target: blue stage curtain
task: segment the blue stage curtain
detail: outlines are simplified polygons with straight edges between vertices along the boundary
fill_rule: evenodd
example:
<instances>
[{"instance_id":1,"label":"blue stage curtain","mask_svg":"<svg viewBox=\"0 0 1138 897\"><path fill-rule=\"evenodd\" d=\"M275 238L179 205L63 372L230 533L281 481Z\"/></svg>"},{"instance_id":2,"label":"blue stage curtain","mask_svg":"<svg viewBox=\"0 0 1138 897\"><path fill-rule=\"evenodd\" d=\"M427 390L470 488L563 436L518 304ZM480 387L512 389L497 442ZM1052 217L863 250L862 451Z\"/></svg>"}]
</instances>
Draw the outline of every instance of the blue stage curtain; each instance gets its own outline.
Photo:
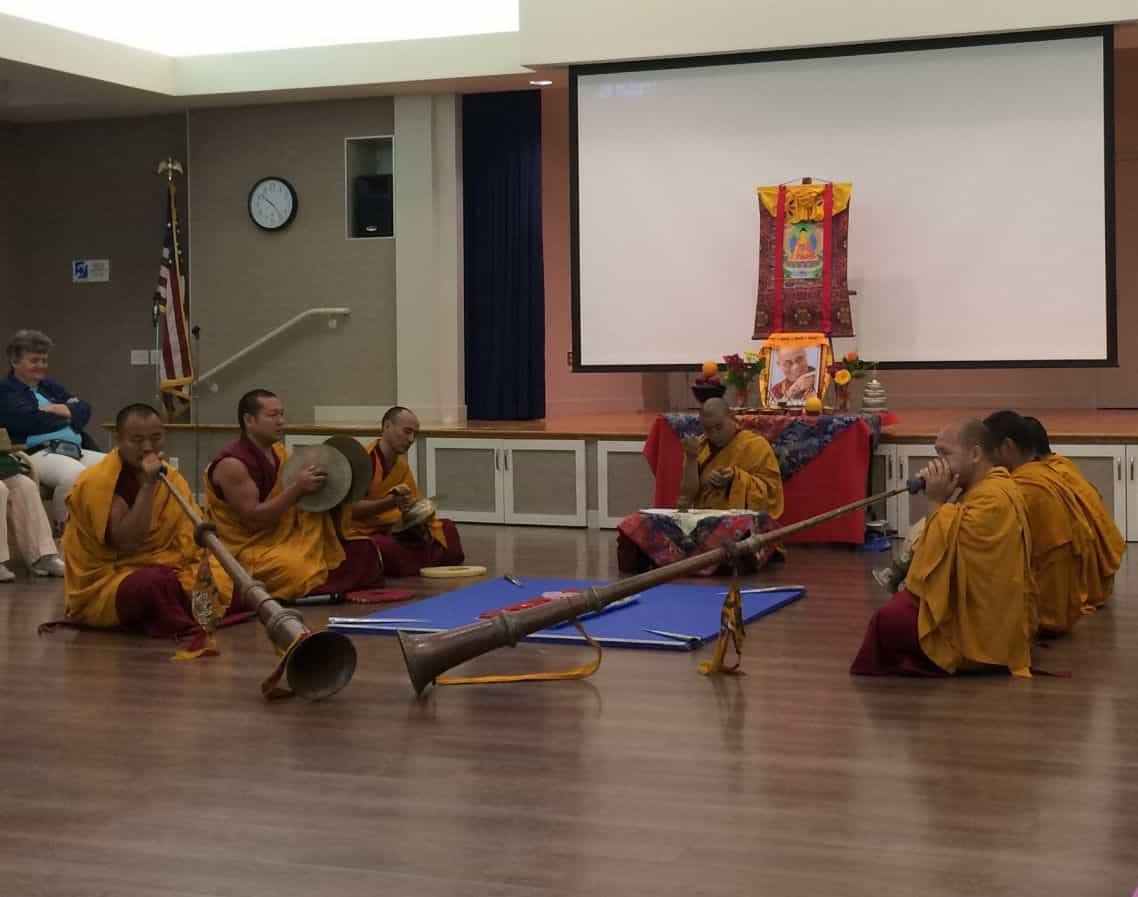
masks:
<instances>
[{"instance_id":1,"label":"blue stage curtain","mask_svg":"<svg viewBox=\"0 0 1138 897\"><path fill-rule=\"evenodd\" d=\"M463 151L465 354L465 380L468 418L490 420L537 419L545 414L545 344L541 177L540 94L537 90L463 96Z\"/></svg>"}]
</instances>

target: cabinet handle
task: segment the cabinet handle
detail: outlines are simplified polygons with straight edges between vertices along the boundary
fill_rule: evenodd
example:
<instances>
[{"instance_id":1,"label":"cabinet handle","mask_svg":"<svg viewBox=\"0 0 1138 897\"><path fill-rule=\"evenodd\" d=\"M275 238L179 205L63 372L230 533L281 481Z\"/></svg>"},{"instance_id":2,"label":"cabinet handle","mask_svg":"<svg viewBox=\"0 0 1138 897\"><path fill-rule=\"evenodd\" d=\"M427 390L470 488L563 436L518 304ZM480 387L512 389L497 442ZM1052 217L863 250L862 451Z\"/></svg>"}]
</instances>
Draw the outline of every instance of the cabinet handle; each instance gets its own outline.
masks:
<instances>
[{"instance_id":1,"label":"cabinet handle","mask_svg":"<svg viewBox=\"0 0 1138 897\"><path fill-rule=\"evenodd\" d=\"M507 448L503 449L503 453L505 470L508 471L510 470L510 462L512 450Z\"/></svg>"},{"instance_id":2,"label":"cabinet handle","mask_svg":"<svg viewBox=\"0 0 1138 897\"><path fill-rule=\"evenodd\" d=\"M1117 479L1121 482L1123 478L1122 461L1120 458L1117 463Z\"/></svg>"},{"instance_id":3,"label":"cabinet handle","mask_svg":"<svg viewBox=\"0 0 1138 897\"><path fill-rule=\"evenodd\" d=\"M495 470L498 471L501 469L500 462L500 449L494 448L494 454Z\"/></svg>"},{"instance_id":4,"label":"cabinet handle","mask_svg":"<svg viewBox=\"0 0 1138 897\"><path fill-rule=\"evenodd\" d=\"M1129 464L1129 479L1133 482L1135 478L1135 460L1131 457Z\"/></svg>"},{"instance_id":5,"label":"cabinet handle","mask_svg":"<svg viewBox=\"0 0 1138 897\"><path fill-rule=\"evenodd\" d=\"M893 461L892 457L887 457L887 481L890 485L893 480Z\"/></svg>"}]
</instances>

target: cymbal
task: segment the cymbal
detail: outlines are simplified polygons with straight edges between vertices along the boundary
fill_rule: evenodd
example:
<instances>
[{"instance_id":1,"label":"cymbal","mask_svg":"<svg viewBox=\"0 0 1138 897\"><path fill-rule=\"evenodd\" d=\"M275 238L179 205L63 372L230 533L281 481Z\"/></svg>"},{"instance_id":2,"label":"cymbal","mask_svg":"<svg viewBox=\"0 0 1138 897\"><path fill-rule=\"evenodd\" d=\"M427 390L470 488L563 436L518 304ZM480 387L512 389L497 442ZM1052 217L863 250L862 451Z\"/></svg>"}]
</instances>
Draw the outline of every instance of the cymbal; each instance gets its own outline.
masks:
<instances>
[{"instance_id":1,"label":"cymbal","mask_svg":"<svg viewBox=\"0 0 1138 897\"><path fill-rule=\"evenodd\" d=\"M437 505L431 498L424 498L415 502L403 514L400 520L392 529L392 533L399 533L427 523L434 518L437 512Z\"/></svg>"},{"instance_id":2,"label":"cymbal","mask_svg":"<svg viewBox=\"0 0 1138 897\"><path fill-rule=\"evenodd\" d=\"M332 436L325 440L325 445L329 445L342 453L347 459L352 470L351 484L348 494L344 500L348 503L354 503L364 498L367 494L370 487L373 471L371 458L369 454L359 441L350 436L340 434Z\"/></svg>"},{"instance_id":3,"label":"cymbal","mask_svg":"<svg viewBox=\"0 0 1138 897\"><path fill-rule=\"evenodd\" d=\"M299 446L285 462L282 471L282 483L286 487L291 485L305 466L314 465L325 473L326 478L323 486L315 492L303 496L296 502L299 508L312 512L321 512L331 510L344 502L352 486L353 472L347 457L335 447L325 444Z\"/></svg>"}]
</instances>

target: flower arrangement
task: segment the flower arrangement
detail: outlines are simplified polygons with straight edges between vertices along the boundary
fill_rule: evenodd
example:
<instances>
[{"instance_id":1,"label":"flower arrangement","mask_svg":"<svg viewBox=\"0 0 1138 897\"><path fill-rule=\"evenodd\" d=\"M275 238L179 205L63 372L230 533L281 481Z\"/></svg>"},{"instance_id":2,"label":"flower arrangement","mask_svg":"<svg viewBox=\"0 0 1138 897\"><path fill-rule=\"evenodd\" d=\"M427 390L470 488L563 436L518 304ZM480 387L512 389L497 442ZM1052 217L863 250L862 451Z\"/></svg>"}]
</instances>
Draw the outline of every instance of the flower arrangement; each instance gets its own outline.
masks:
<instances>
[{"instance_id":1,"label":"flower arrangement","mask_svg":"<svg viewBox=\"0 0 1138 897\"><path fill-rule=\"evenodd\" d=\"M751 351L746 351L741 355L737 353L723 356L726 367L725 382L736 389L739 403L743 405L743 399L753 382L764 368L764 358L758 353Z\"/></svg>"},{"instance_id":2,"label":"flower arrangement","mask_svg":"<svg viewBox=\"0 0 1138 897\"><path fill-rule=\"evenodd\" d=\"M856 351L851 351L840 360L833 363L829 366L829 374L838 382L840 374L844 371L847 375L842 379L847 386L851 379L864 376L865 372L876 370L877 362L868 362L861 359Z\"/></svg>"},{"instance_id":3,"label":"flower arrangement","mask_svg":"<svg viewBox=\"0 0 1138 897\"><path fill-rule=\"evenodd\" d=\"M692 388L693 393L701 403L712 397L722 397L729 385L736 390L738 403L743 404L746 393L764 367L764 359L759 353L747 351L741 355L737 353L723 356L724 372L720 376L720 364L714 360L708 360L702 363L701 375L697 377Z\"/></svg>"},{"instance_id":4,"label":"flower arrangement","mask_svg":"<svg viewBox=\"0 0 1138 897\"><path fill-rule=\"evenodd\" d=\"M868 372L876 369L876 363L862 360L856 351L851 351L840 360L831 364L828 369L834 384L837 411L848 411L850 385L854 378L861 378Z\"/></svg>"},{"instance_id":5,"label":"flower arrangement","mask_svg":"<svg viewBox=\"0 0 1138 897\"><path fill-rule=\"evenodd\" d=\"M723 356L727 369L724 379L728 385L732 386L741 392L745 392L749 386L762 370L763 366L763 359L756 353L748 351L741 356L737 353Z\"/></svg>"}]
</instances>

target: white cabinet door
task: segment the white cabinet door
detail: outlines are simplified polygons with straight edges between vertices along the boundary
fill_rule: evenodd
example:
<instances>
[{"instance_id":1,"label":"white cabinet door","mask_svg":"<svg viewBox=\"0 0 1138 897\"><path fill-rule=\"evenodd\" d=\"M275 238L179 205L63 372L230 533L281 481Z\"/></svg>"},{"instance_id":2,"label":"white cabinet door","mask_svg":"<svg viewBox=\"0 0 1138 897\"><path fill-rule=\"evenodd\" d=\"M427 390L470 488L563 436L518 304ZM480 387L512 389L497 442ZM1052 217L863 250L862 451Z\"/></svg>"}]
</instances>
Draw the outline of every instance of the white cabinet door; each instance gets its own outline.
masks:
<instances>
[{"instance_id":1,"label":"white cabinet door","mask_svg":"<svg viewBox=\"0 0 1138 897\"><path fill-rule=\"evenodd\" d=\"M643 454L644 443L633 441L597 441L597 494L598 524L600 528L614 529L624 517L643 508L651 507L654 502L655 478Z\"/></svg>"},{"instance_id":2,"label":"white cabinet door","mask_svg":"<svg viewBox=\"0 0 1138 897\"><path fill-rule=\"evenodd\" d=\"M587 523L585 440L493 439L430 437L425 442L427 495L437 495L440 515L461 522L585 527Z\"/></svg>"},{"instance_id":3,"label":"white cabinet door","mask_svg":"<svg viewBox=\"0 0 1138 897\"><path fill-rule=\"evenodd\" d=\"M587 525L585 440L552 440L518 439L500 441L504 463L500 473L503 484L504 523L511 524L583 527Z\"/></svg>"},{"instance_id":4,"label":"white cabinet door","mask_svg":"<svg viewBox=\"0 0 1138 897\"><path fill-rule=\"evenodd\" d=\"M1138 465L1138 445L1129 445L1125 447L1126 459L1126 479L1125 483L1127 500L1127 525L1124 532L1128 541L1138 541L1138 483L1136 469Z\"/></svg>"},{"instance_id":5,"label":"white cabinet door","mask_svg":"<svg viewBox=\"0 0 1138 897\"><path fill-rule=\"evenodd\" d=\"M870 484L870 495L896 488L899 484L898 475L897 445L892 444L879 444L871 459ZM899 524L899 497L895 496L882 502L869 506L866 510L866 522L885 520L890 531L896 532Z\"/></svg>"},{"instance_id":6,"label":"white cabinet door","mask_svg":"<svg viewBox=\"0 0 1138 897\"><path fill-rule=\"evenodd\" d=\"M914 476L932 460L937 457L932 444L904 444L897 446L898 456L896 485L898 488ZM922 493L915 495L904 493L897 498L898 516L898 532L903 538L911 526L927 513L928 504L927 497Z\"/></svg>"},{"instance_id":7,"label":"white cabinet door","mask_svg":"<svg viewBox=\"0 0 1138 897\"><path fill-rule=\"evenodd\" d=\"M426 463L426 496L438 496L439 515L460 522L502 523L504 519L503 472L505 461L500 439L430 437L425 441Z\"/></svg>"},{"instance_id":8,"label":"white cabinet door","mask_svg":"<svg viewBox=\"0 0 1138 897\"><path fill-rule=\"evenodd\" d=\"M1127 510L1126 447L1121 445L1095 444L1059 444L1051 446L1054 453L1066 456L1078 467L1083 475L1099 492L1122 533L1127 533Z\"/></svg>"}]
</instances>

